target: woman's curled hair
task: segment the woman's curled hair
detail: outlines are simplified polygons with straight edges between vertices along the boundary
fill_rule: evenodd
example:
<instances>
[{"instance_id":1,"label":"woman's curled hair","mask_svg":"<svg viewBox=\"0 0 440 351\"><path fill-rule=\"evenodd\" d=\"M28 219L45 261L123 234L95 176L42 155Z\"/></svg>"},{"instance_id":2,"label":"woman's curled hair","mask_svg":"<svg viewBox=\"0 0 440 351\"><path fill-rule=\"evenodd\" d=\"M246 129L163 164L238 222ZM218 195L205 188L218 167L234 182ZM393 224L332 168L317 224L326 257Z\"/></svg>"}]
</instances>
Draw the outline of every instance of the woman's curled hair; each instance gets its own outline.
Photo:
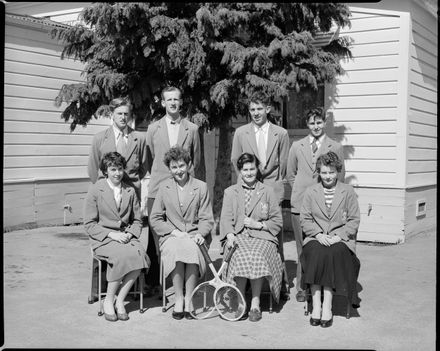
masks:
<instances>
[{"instance_id":1,"label":"woman's curled hair","mask_svg":"<svg viewBox=\"0 0 440 351\"><path fill-rule=\"evenodd\" d=\"M341 172L343 166L342 162L339 158L336 153L330 151L327 153L319 156L316 162L316 169L319 174L320 170L320 169L322 165L336 168L337 172Z\"/></svg>"},{"instance_id":2,"label":"woman's curled hair","mask_svg":"<svg viewBox=\"0 0 440 351\"><path fill-rule=\"evenodd\" d=\"M123 169L127 168L126 167L126 161L124 157L120 154L117 152L110 152L105 154L101 160L100 165L100 169L106 178L108 175L107 171L108 167L115 166L122 166Z\"/></svg>"},{"instance_id":3,"label":"woman's curled hair","mask_svg":"<svg viewBox=\"0 0 440 351\"><path fill-rule=\"evenodd\" d=\"M188 150L180 146L173 146L165 153L163 161L165 161L164 162L168 169L172 161L177 162L182 159L188 166L190 164L191 160L191 156Z\"/></svg>"}]
</instances>

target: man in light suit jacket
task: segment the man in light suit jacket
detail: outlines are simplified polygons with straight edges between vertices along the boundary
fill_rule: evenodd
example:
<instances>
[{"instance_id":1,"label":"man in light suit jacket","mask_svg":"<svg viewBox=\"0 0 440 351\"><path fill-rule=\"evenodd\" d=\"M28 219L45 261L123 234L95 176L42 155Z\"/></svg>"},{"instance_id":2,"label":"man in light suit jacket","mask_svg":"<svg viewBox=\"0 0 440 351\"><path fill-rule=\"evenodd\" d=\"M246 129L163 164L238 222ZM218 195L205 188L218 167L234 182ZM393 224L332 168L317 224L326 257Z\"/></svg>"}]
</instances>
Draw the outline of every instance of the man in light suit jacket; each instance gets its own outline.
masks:
<instances>
[{"instance_id":1,"label":"man in light suit jacket","mask_svg":"<svg viewBox=\"0 0 440 351\"><path fill-rule=\"evenodd\" d=\"M268 115L271 110L271 102L269 97L265 93L259 92L255 92L249 100L249 110L252 120L250 123L240 127L235 131L232 144L231 160L238 177L239 171L236 164L239 157L244 153L254 154L260 161L259 169L261 177L260 181L273 189L280 206L284 198L284 185L283 180L286 175L287 160L290 142L287 130L268 121ZM284 264L284 276L285 284L282 288L282 299L288 299L288 289L287 270ZM284 263L283 243L281 242L279 246L280 254Z\"/></svg>"},{"instance_id":2,"label":"man in light suit jacket","mask_svg":"<svg viewBox=\"0 0 440 351\"><path fill-rule=\"evenodd\" d=\"M336 153L343 164L341 172L338 174L339 180L343 182L345 178L345 174L343 146L339 143L327 136L325 132L326 116L323 108L318 107L310 110L306 114L306 121L310 132L307 136L293 143L290 149L287 164L287 178L292 188L291 197L291 215L298 256L296 282L297 293L296 298L299 303L305 301L305 294L301 287L302 268L299 259L302 252L303 242L303 233L300 223L300 212L303 198L306 188L318 182L318 174L316 170L316 160L322 154L332 151Z\"/></svg>"},{"instance_id":3,"label":"man in light suit jacket","mask_svg":"<svg viewBox=\"0 0 440 351\"><path fill-rule=\"evenodd\" d=\"M111 113L112 125L107 129L96 134L93 138L88 161L88 173L89 177L93 183L104 177L99 167L102 158L106 153L116 151L120 153L126 160L127 165L125 171L123 181L135 188L139 201L141 198L140 192L141 186L140 180L147 174L148 164L146 145L146 141L143 134L134 130L127 125L132 106L126 98L116 98L111 101L109 105Z\"/></svg>"},{"instance_id":4,"label":"man in light suit jacket","mask_svg":"<svg viewBox=\"0 0 440 351\"><path fill-rule=\"evenodd\" d=\"M173 146L177 145L181 146L189 151L191 156L192 161L189 172L194 177L195 171L199 167L201 155L200 142L198 131L198 126L180 115L180 109L182 102L181 91L175 87L166 87L161 94L161 103L166 112L165 116L149 125L146 134L147 155L150 162L150 180L148 186L147 210L150 215L159 186L161 182L171 177L170 173L163 160L166 152ZM150 221L149 242L154 241L155 245L148 245L147 253L151 260L151 266L147 278L148 283L153 286L154 292L159 292L159 239L152 229Z\"/></svg>"}]
</instances>

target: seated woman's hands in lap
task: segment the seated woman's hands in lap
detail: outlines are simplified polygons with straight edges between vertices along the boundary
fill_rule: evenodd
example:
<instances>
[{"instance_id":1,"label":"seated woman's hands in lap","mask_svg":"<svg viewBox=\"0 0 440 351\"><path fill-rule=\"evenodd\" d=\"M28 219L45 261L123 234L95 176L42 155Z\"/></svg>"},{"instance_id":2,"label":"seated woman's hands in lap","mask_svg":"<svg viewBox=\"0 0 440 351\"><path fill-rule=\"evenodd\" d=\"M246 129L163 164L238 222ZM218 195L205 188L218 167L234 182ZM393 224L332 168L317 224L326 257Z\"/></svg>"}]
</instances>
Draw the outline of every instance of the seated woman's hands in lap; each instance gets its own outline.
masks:
<instances>
[{"instance_id":1,"label":"seated woman's hands in lap","mask_svg":"<svg viewBox=\"0 0 440 351\"><path fill-rule=\"evenodd\" d=\"M317 239L319 243L325 246L330 246L342 240L338 235L331 236L323 234L324 233L320 233L316 235L316 239Z\"/></svg>"},{"instance_id":2,"label":"seated woman's hands in lap","mask_svg":"<svg viewBox=\"0 0 440 351\"><path fill-rule=\"evenodd\" d=\"M203 236L199 233L191 233L183 232L179 230L176 229L171 232L172 237L173 236L179 238L185 238L185 237L189 238L193 240L199 245L203 244L205 240Z\"/></svg>"},{"instance_id":3,"label":"seated woman's hands in lap","mask_svg":"<svg viewBox=\"0 0 440 351\"><path fill-rule=\"evenodd\" d=\"M253 219L249 217L245 217L243 222L246 228L259 230L262 229L263 225L262 223Z\"/></svg>"},{"instance_id":4,"label":"seated woman's hands in lap","mask_svg":"<svg viewBox=\"0 0 440 351\"><path fill-rule=\"evenodd\" d=\"M110 232L107 236L113 240L123 244L127 244L131 239L134 236L130 233L122 232Z\"/></svg>"}]
</instances>

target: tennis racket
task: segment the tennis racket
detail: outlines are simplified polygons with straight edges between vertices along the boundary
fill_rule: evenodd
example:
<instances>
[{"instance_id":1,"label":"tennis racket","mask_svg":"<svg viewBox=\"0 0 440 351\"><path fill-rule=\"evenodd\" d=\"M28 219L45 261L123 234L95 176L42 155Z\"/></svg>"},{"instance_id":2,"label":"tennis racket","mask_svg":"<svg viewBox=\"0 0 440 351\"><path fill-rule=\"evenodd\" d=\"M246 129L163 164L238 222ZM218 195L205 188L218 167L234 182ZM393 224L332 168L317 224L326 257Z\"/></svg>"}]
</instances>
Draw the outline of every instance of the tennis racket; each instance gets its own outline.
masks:
<instances>
[{"instance_id":1,"label":"tennis racket","mask_svg":"<svg viewBox=\"0 0 440 351\"><path fill-rule=\"evenodd\" d=\"M244 298L238 288L221 280L220 276L233 254L237 247L237 243L230 249L223 262L218 272L215 269L212 261L208 253L207 247L204 244L198 245L214 276L212 280L199 284L193 292L191 297L192 308L190 314L197 319L204 319L213 316L214 311L217 311L220 316L225 319L231 321L235 321L240 319L246 311L246 303Z\"/></svg>"}]
</instances>

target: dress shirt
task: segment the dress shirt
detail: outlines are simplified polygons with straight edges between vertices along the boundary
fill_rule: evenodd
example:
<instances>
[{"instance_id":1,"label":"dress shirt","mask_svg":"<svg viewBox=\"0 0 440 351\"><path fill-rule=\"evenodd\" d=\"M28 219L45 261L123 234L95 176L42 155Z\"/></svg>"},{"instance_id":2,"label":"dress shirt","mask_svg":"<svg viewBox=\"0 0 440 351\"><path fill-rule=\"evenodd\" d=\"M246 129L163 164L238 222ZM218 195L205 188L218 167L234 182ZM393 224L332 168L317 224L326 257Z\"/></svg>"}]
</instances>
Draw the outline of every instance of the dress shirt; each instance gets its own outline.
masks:
<instances>
[{"instance_id":1,"label":"dress shirt","mask_svg":"<svg viewBox=\"0 0 440 351\"><path fill-rule=\"evenodd\" d=\"M106 179L108 184L112 190L114 195L114 197L118 210L119 210L121 202L122 196L122 188L121 183L117 186L115 186L108 178Z\"/></svg>"},{"instance_id":2,"label":"dress shirt","mask_svg":"<svg viewBox=\"0 0 440 351\"><path fill-rule=\"evenodd\" d=\"M268 133L269 126L270 122L267 121L263 126L259 127L258 126L254 124L254 128L256 140L257 146L258 144L259 134L262 133L263 133L265 142L265 148L267 152Z\"/></svg>"},{"instance_id":3,"label":"dress shirt","mask_svg":"<svg viewBox=\"0 0 440 351\"><path fill-rule=\"evenodd\" d=\"M172 147L176 145L178 140L178 136L180 125L181 118L179 117L178 119L174 121L170 118L167 115L165 119L166 120L167 128L169 139L170 147Z\"/></svg>"}]
</instances>

